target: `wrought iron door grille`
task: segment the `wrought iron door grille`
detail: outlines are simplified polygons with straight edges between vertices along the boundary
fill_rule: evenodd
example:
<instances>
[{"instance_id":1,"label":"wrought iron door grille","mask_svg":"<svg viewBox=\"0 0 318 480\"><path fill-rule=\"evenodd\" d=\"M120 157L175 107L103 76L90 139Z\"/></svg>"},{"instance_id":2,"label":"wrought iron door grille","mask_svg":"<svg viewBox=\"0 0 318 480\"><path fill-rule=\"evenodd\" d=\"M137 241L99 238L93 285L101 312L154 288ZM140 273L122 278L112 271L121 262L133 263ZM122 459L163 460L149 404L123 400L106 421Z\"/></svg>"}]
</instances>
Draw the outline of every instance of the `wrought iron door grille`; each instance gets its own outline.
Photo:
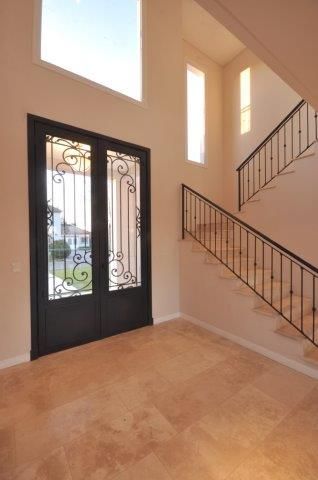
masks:
<instances>
[{"instance_id":1,"label":"wrought iron door grille","mask_svg":"<svg viewBox=\"0 0 318 480\"><path fill-rule=\"evenodd\" d=\"M140 185L141 161L139 157L118 152L112 151L107 151L107 176L108 230L108 240L109 290L114 291L122 289L133 288L141 286L142 282L141 275L141 223L140 200Z\"/></svg>"},{"instance_id":2,"label":"wrought iron door grille","mask_svg":"<svg viewBox=\"0 0 318 480\"><path fill-rule=\"evenodd\" d=\"M46 185L47 197L47 224L48 288L48 299L52 300L92 293L92 267L91 234L91 152L90 146L66 139L47 135L46 140L46 163L47 181Z\"/></svg>"}]
</instances>

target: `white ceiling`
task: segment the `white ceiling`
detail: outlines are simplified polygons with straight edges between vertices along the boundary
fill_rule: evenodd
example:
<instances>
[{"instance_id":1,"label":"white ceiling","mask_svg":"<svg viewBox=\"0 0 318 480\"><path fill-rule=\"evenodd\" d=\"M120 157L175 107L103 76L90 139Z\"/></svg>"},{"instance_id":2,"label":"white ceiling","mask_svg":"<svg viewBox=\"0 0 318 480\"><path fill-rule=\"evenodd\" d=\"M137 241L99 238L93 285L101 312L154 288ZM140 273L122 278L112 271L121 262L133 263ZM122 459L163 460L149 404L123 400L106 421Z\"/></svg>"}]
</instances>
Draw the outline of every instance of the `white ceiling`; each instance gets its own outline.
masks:
<instances>
[{"instance_id":1,"label":"white ceiling","mask_svg":"<svg viewBox=\"0 0 318 480\"><path fill-rule=\"evenodd\" d=\"M194 0L183 0L183 38L200 50L220 65L223 66L229 62L245 48L243 44L211 15Z\"/></svg>"}]
</instances>

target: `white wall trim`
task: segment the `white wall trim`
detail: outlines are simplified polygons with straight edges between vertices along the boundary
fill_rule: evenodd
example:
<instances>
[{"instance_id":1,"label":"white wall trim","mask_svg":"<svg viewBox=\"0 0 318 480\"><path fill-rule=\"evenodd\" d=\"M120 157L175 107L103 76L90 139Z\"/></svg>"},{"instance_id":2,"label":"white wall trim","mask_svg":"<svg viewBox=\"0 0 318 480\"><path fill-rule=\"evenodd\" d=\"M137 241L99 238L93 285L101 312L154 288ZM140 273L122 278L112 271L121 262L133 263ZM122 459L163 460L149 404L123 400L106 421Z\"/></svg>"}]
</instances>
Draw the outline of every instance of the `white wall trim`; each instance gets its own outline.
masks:
<instances>
[{"instance_id":1,"label":"white wall trim","mask_svg":"<svg viewBox=\"0 0 318 480\"><path fill-rule=\"evenodd\" d=\"M178 318L181 318L179 317L184 316L179 312L177 312L172 314L160 317L154 318L153 322L154 324L155 325L168 321Z\"/></svg>"},{"instance_id":2,"label":"white wall trim","mask_svg":"<svg viewBox=\"0 0 318 480\"><path fill-rule=\"evenodd\" d=\"M235 335L227 331L218 328L211 324L207 323L189 315L183 313L179 313L181 317L198 326L206 329L229 340L255 352L263 355L266 357L294 370L316 379L318 379L318 368L311 367L290 358L284 356L278 353L261 346L243 338Z\"/></svg>"},{"instance_id":3,"label":"white wall trim","mask_svg":"<svg viewBox=\"0 0 318 480\"><path fill-rule=\"evenodd\" d=\"M30 354L28 353L22 355L10 358L4 360L0 360L0 370L2 369L30 361Z\"/></svg>"}]
</instances>

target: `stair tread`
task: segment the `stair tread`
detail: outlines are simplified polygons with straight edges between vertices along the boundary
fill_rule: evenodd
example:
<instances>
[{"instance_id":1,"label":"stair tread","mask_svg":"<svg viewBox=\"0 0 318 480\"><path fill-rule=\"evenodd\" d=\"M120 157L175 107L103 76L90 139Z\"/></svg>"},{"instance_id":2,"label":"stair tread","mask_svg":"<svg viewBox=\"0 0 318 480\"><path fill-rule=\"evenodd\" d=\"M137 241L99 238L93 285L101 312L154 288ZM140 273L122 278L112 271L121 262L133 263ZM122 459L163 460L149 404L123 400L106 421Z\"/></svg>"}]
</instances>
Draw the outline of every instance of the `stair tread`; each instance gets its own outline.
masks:
<instances>
[{"instance_id":1,"label":"stair tread","mask_svg":"<svg viewBox=\"0 0 318 480\"><path fill-rule=\"evenodd\" d=\"M265 293L271 292L271 291L273 287L273 295L279 288L279 293L282 286L283 293L284 291L286 295L286 289L290 288L289 287L289 284L285 282L284 281L281 285L281 282L268 280L264 281L264 286L262 280L258 279L256 279L255 285L255 289L256 289L258 293L267 292ZM241 290L250 289L250 287L254 288L254 276L251 275L248 282L240 287Z\"/></svg>"},{"instance_id":2,"label":"stair tread","mask_svg":"<svg viewBox=\"0 0 318 480\"><path fill-rule=\"evenodd\" d=\"M313 334L313 318L312 314L307 315L303 316L303 321L301 321L301 316L295 319L292 324L287 322L276 330L277 332L290 337L297 338L303 337L302 333L293 326L294 325L299 328L301 328L311 339ZM318 339L318 318L317 320L315 329L315 333Z\"/></svg>"},{"instance_id":3,"label":"stair tread","mask_svg":"<svg viewBox=\"0 0 318 480\"><path fill-rule=\"evenodd\" d=\"M282 302L280 299L273 302L273 307L271 305L267 304L262 305L255 308L254 310L260 313L268 314L273 315L278 315L280 314L276 311L273 309L275 308L279 311L282 305L283 314L285 310L289 311L290 307L290 295L289 295L282 298ZM292 301L292 311L301 306L301 297L293 294ZM306 309L311 303L311 301L309 298L303 297L303 305Z\"/></svg>"},{"instance_id":4,"label":"stair tread","mask_svg":"<svg viewBox=\"0 0 318 480\"><path fill-rule=\"evenodd\" d=\"M234 250L234 252L238 252L240 250L239 247L234 247L231 245L226 245L226 243L223 243L222 246L218 245L216 247L216 252L220 252L221 251L226 253L227 251L230 255ZM201 243L197 241L193 241L192 250L196 252L201 251L206 251L209 247L208 241L207 243L206 247ZM214 244L213 246L212 250L214 250Z\"/></svg>"}]
</instances>

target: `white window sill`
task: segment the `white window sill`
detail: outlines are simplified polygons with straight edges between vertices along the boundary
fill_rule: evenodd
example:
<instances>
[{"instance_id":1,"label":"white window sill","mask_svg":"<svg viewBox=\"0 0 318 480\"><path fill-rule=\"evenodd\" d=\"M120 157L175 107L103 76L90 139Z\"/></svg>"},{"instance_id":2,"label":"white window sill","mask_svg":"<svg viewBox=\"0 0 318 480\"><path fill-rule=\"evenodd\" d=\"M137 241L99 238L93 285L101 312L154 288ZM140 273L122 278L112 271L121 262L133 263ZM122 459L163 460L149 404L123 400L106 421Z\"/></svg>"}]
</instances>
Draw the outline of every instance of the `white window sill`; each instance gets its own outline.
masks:
<instances>
[{"instance_id":1,"label":"white window sill","mask_svg":"<svg viewBox=\"0 0 318 480\"><path fill-rule=\"evenodd\" d=\"M142 100L138 100L116 91L103 85L81 76L38 58L34 58L33 63L39 66L53 71L64 76L72 79L81 83L89 86L103 91L107 94L109 94L133 104L139 107L144 108L148 108L147 102L144 97Z\"/></svg>"},{"instance_id":2,"label":"white window sill","mask_svg":"<svg viewBox=\"0 0 318 480\"><path fill-rule=\"evenodd\" d=\"M186 159L186 163L190 164L190 165L202 168L208 168L207 162L201 163Z\"/></svg>"}]
</instances>

